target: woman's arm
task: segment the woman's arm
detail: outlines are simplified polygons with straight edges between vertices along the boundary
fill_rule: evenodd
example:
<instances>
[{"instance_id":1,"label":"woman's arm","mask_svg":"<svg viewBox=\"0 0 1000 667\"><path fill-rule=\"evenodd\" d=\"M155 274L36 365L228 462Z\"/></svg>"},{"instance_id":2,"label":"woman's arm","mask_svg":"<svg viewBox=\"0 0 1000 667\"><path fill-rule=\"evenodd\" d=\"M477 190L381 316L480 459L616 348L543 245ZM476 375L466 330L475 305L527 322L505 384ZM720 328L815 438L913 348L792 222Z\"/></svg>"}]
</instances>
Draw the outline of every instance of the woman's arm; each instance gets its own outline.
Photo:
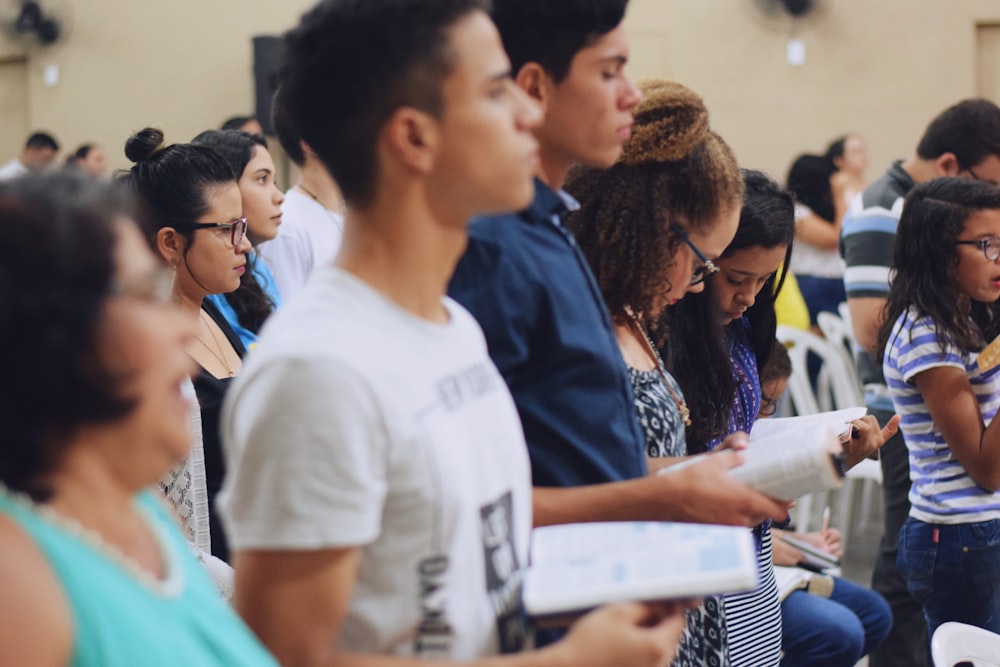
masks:
<instances>
[{"instance_id":1,"label":"woman's arm","mask_svg":"<svg viewBox=\"0 0 1000 667\"><path fill-rule=\"evenodd\" d=\"M913 380L927 407L932 419L939 429L945 441L967 473L980 486L992 492L1000 490L1000 420L994 418L988 426L984 426L978 400L965 372L954 366L939 366L924 371L914 376Z\"/></svg>"},{"instance_id":2,"label":"woman's arm","mask_svg":"<svg viewBox=\"0 0 1000 667\"><path fill-rule=\"evenodd\" d=\"M46 560L32 540L7 517L0 515L0 585L4 600L0 605L0 665L31 665L41 667L62 667L69 664L73 647L73 635L71 615L61 588Z\"/></svg>"}]
</instances>

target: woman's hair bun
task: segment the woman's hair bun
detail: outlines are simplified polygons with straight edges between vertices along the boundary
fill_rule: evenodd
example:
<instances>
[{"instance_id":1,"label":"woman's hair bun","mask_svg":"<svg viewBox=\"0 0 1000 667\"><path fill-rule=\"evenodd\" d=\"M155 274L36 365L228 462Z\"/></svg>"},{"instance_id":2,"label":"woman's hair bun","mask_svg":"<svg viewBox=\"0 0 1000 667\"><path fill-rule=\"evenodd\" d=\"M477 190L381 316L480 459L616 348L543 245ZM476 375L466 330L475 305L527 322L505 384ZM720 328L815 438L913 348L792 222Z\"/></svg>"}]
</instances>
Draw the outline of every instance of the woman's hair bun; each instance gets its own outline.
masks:
<instances>
[{"instance_id":1,"label":"woman's hair bun","mask_svg":"<svg viewBox=\"0 0 1000 667\"><path fill-rule=\"evenodd\" d=\"M703 99L694 91L676 82L657 79L639 82L639 87L644 97L634 111L635 120L632 135L623 148L621 162L630 165L675 161L684 157L705 140L709 132L709 115Z\"/></svg>"},{"instance_id":2,"label":"woman's hair bun","mask_svg":"<svg viewBox=\"0 0 1000 667\"><path fill-rule=\"evenodd\" d=\"M125 154L128 159L136 164L147 160L157 153L165 148L164 143L164 133L160 130L155 128L147 127L134 134L128 138L125 144Z\"/></svg>"}]
</instances>

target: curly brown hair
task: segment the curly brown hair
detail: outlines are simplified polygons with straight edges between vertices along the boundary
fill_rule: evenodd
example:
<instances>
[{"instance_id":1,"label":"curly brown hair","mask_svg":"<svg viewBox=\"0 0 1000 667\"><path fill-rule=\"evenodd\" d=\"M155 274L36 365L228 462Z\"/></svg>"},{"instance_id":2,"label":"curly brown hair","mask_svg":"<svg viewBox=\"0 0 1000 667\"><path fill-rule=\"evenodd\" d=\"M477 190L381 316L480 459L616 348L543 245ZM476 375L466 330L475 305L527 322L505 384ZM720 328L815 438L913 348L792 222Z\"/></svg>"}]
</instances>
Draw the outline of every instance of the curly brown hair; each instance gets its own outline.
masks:
<instances>
[{"instance_id":1,"label":"curly brown hair","mask_svg":"<svg viewBox=\"0 0 1000 667\"><path fill-rule=\"evenodd\" d=\"M622 319L628 307L641 316L650 313L656 296L671 288L665 269L671 265L682 240L669 229L672 221L688 232L710 229L724 212L739 208L743 194L743 180L730 147L709 128L708 112L701 97L681 84L659 80L640 82L643 99L634 111L635 121L631 138L625 144L619 161L608 170L578 167L570 172L565 188L582 206L566 219L591 267L613 318Z\"/></svg>"}]
</instances>

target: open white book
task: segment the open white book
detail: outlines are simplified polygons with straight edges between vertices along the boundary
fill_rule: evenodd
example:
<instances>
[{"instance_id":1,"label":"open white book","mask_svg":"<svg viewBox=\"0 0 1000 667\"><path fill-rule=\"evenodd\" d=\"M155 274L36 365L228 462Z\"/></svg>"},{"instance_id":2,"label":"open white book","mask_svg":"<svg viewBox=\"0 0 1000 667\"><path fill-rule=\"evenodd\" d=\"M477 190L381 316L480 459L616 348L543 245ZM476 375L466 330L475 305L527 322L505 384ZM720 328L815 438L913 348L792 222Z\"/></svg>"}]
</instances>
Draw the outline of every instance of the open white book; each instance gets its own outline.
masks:
<instances>
[{"instance_id":1,"label":"open white book","mask_svg":"<svg viewBox=\"0 0 1000 667\"><path fill-rule=\"evenodd\" d=\"M755 439L760 439L798 429L806 426L818 429L824 425L828 425L838 436L842 442L850 438L851 432L850 422L864 417L867 413L867 407L854 407L845 409L800 416L781 418L771 418L757 419L751 429L750 435L752 446Z\"/></svg>"},{"instance_id":2,"label":"open white book","mask_svg":"<svg viewBox=\"0 0 1000 667\"><path fill-rule=\"evenodd\" d=\"M849 422L866 415L866 407L849 409L789 418L773 418L757 420L751 430L749 447L744 451L745 463L731 470L731 475L738 480L755 488L774 498L791 501L809 493L839 488L844 476L842 443L852 435ZM703 454L663 469L658 474L672 474L697 461Z\"/></svg>"},{"instance_id":3,"label":"open white book","mask_svg":"<svg viewBox=\"0 0 1000 667\"><path fill-rule=\"evenodd\" d=\"M532 533L531 563L526 576L523 599L527 612L536 617L570 615L612 602L670 600L753 590L757 583L756 555L751 534L747 528L663 522L612 522L575 524L538 528Z\"/></svg>"},{"instance_id":4,"label":"open white book","mask_svg":"<svg viewBox=\"0 0 1000 667\"><path fill-rule=\"evenodd\" d=\"M750 432L750 445L746 452L746 462L731 471L735 478L777 499L792 500L812 492L840 488L844 474L842 443L852 436L849 422L866 415L866 408L860 407L843 410L789 418L758 419Z\"/></svg>"}]
</instances>

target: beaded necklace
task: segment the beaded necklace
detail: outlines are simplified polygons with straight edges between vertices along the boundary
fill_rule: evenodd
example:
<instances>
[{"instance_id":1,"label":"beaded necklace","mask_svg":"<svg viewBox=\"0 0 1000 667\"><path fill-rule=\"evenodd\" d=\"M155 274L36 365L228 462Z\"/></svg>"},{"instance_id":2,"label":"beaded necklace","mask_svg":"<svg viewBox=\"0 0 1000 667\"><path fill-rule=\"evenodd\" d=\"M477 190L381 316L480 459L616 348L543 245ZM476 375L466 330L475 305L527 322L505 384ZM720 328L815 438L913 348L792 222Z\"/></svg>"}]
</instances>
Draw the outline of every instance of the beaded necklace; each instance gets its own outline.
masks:
<instances>
[{"instance_id":1,"label":"beaded necklace","mask_svg":"<svg viewBox=\"0 0 1000 667\"><path fill-rule=\"evenodd\" d=\"M646 351L654 362L666 388L677 407L681 418L686 427L691 425L690 410L684 399L678 396L666 374L665 366L659 353L635 314L629 307L625 309L630 325L637 334Z\"/></svg>"}]
</instances>

